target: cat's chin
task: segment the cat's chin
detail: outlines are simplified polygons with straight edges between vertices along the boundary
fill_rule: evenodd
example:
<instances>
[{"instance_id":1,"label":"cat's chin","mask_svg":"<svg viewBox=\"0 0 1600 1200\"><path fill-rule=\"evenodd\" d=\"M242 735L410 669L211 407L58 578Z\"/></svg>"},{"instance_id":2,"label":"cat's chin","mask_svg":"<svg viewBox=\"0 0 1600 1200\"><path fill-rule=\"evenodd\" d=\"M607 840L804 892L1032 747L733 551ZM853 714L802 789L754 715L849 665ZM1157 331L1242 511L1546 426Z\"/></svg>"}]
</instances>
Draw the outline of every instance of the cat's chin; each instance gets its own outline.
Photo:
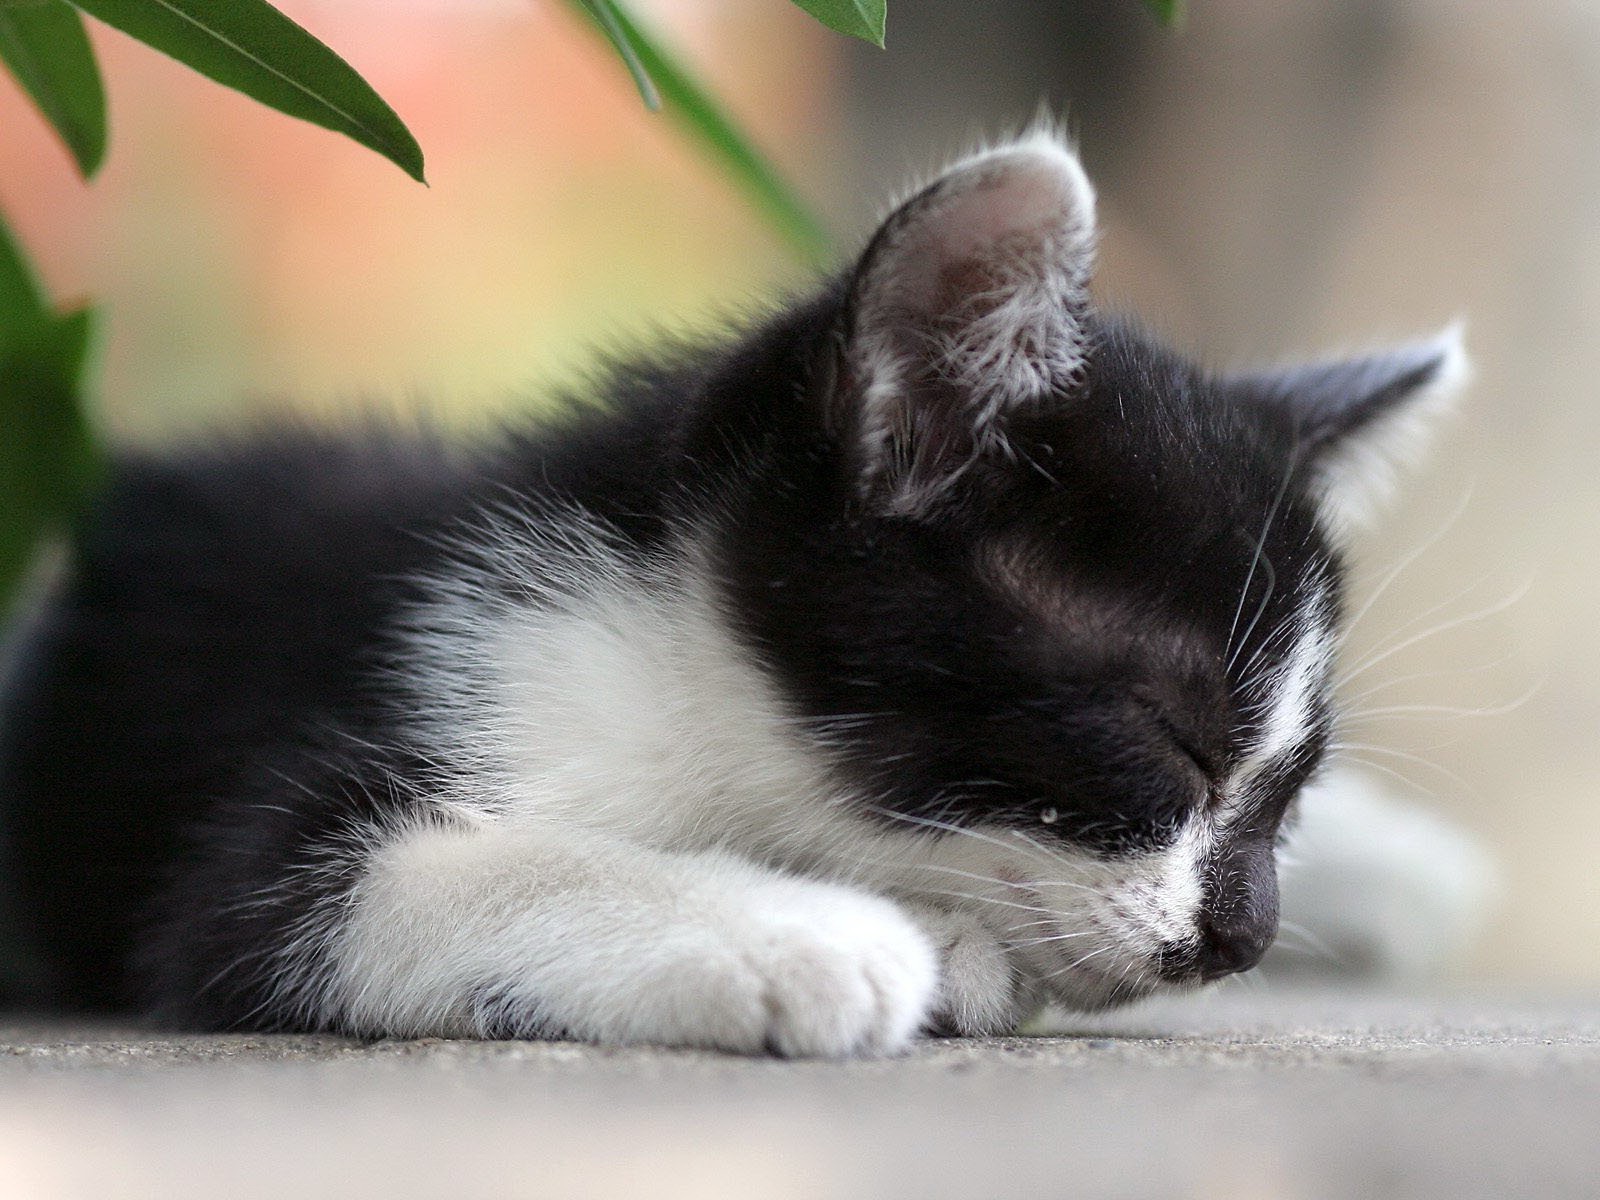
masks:
<instances>
[{"instance_id":1,"label":"cat's chin","mask_svg":"<svg viewBox=\"0 0 1600 1200\"><path fill-rule=\"evenodd\" d=\"M1149 965L1144 967L1132 966L1115 970L1092 970L1082 967L1061 974L1037 986L1041 1002L1055 1008L1083 1014L1103 1012L1127 1006L1154 996L1176 996L1212 989L1234 976L1208 977L1195 970L1171 971Z\"/></svg>"},{"instance_id":2,"label":"cat's chin","mask_svg":"<svg viewBox=\"0 0 1600 1200\"><path fill-rule=\"evenodd\" d=\"M1046 999L1051 1006L1079 1013L1102 1012L1126 1006L1155 994L1190 991L1200 986L1198 980L1173 980L1150 975L1131 977L1131 973L1122 977L1102 972L1079 971L1066 978L1051 981L1045 989Z\"/></svg>"}]
</instances>

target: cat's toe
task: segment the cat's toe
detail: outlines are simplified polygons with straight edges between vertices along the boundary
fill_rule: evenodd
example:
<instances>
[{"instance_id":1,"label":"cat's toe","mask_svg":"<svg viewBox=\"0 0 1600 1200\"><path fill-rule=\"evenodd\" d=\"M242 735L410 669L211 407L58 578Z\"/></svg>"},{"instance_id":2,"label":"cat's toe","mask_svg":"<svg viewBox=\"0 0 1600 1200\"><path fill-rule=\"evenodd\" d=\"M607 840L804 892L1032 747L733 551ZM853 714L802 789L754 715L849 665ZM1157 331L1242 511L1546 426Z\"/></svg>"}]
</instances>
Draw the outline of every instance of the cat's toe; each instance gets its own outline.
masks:
<instances>
[{"instance_id":1,"label":"cat's toe","mask_svg":"<svg viewBox=\"0 0 1600 1200\"><path fill-rule=\"evenodd\" d=\"M940 964L939 982L928 1025L929 1032L946 1036L990 1036L1011 1031L1028 1015L1027 993L1015 964L996 934L971 915L917 907L912 914L935 944Z\"/></svg>"},{"instance_id":2,"label":"cat's toe","mask_svg":"<svg viewBox=\"0 0 1600 1200\"><path fill-rule=\"evenodd\" d=\"M764 943L751 955L764 984L762 999L767 1014L766 1049L790 1057L846 1057L892 1053L902 1050L924 1025L936 992L938 968L934 950L923 933L890 903L871 897L849 897L847 903L828 904L803 923L777 922L770 926Z\"/></svg>"}]
</instances>

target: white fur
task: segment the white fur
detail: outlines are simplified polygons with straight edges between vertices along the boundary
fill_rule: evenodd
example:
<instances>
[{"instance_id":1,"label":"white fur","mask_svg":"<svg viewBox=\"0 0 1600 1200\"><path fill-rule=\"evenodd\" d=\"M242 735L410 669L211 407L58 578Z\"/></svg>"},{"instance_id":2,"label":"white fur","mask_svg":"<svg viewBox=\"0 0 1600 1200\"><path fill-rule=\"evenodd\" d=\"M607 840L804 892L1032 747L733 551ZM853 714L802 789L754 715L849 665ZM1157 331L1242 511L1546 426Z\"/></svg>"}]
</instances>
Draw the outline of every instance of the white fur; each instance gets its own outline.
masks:
<instances>
[{"instance_id":1,"label":"white fur","mask_svg":"<svg viewBox=\"0 0 1600 1200\"><path fill-rule=\"evenodd\" d=\"M981 427L1009 406L1070 382L1081 368L1084 350L1078 319L1084 303L1095 243L1095 193L1075 154L1050 135L1040 133L1001 148L985 151L958 164L946 176L969 182L953 184L939 206L956 210L936 218L943 227L930 231L938 245L917 264L929 273L964 259L981 262L993 281L990 290L966 295L934 342L935 359L950 380L984 399L973 418ZM906 302L927 301L930 281L913 270L902 284L908 291L928 289ZM971 195L986 184L994 196Z\"/></svg>"},{"instance_id":2,"label":"white fur","mask_svg":"<svg viewBox=\"0 0 1600 1200\"><path fill-rule=\"evenodd\" d=\"M1231 807L1239 808L1248 796L1251 785L1266 770L1283 759L1309 735L1314 705L1326 685L1337 646L1326 597L1319 594L1299 606L1294 642L1281 664L1266 674L1255 687L1264 697L1259 706L1261 715L1252 747L1230 774L1225 791Z\"/></svg>"},{"instance_id":3,"label":"white fur","mask_svg":"<svg viewBox=\"0 0 1600 1200\"><path fill-rule=\"evenodd\" d=\"M1347 540L1355 532L1370 525L1394 490L1402 470L1420 461L1441 418L1451 411L1473 376L1465 348L1463 324L1457 322L1417 348L1417 358L1437 354L1441 367L1427 385L1324 453L1318 467L1321 487L1321 512L1324 524L1336 540Z\"/></svg>"},{"instance_id":4,"label":"white fur","mask_svg":"<svg viewBox=\"0 0 1600 1200\"><path fill-rule=\"evenodd\" d=\"M379 849L351 901L351 922L339 942L329 996L348 1027L402 1034L484 1034L509 1012L518 1032L556 1033L609 1042L645 1041L791 1055L841 1056L898 1051L922 1025L936 984L937 964L930 943L895 905L874 896L816 881L791 879L720 852L670 853L551 822L534 821L513 828L500 821L472 829L422 828Z\"/></svg>"},{"instance_id":5,"label":"white fur","mask_svg":"<svg viewBox=\"0 0 1600 1200\"><path fill-rule=\"evenodd\" d=\"M940 963L939 985L930 1015L938 1028L963 1036L999 1035L1016 1028L1043 1000L1013 966L1007 945L1001 936L971 913L912 902L905 907L931 939Z\"/></svg>"}]
</instances>

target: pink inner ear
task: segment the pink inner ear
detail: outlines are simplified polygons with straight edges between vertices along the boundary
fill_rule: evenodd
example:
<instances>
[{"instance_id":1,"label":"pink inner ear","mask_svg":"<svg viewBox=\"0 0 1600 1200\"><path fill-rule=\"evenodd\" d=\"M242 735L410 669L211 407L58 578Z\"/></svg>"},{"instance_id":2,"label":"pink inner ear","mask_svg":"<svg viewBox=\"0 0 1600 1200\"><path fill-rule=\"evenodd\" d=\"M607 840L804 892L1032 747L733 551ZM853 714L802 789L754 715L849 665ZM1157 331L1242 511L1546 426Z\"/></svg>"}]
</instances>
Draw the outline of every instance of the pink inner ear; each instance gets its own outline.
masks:
<instances>
[{"instance_id":1,"label":"pink inner ear","mask_svg":"<svg viewBox=\"0 0 1600 1200\"><path fill-rule=\"evenodd\" d=\"M930 198L927 211L915 215L892 254L891 277L886 280L896 308L935 315L961 305L967 297L1005 287L1023 287L1064 270L1086 276L1092 243L1092 194L1077 165L1062 152L1020 149L998 152L946 177L944 194Z\"/></svg>"},{"instance_id":2,"label":"pink inner ear","mask_svg":"<svg viewBox=\"0 0 1600 1200\"><path fill-rule=\"evenodd\" d=\"M1072 223L1077 198L1055 166L1038 161L1026 161L1016 164L998 164L994 175L977 181L971 189L953 199L949 234L942 251L951 259L980 258L997 243L1052 242L1066 223Z\"/></svg>"}]
</instances>

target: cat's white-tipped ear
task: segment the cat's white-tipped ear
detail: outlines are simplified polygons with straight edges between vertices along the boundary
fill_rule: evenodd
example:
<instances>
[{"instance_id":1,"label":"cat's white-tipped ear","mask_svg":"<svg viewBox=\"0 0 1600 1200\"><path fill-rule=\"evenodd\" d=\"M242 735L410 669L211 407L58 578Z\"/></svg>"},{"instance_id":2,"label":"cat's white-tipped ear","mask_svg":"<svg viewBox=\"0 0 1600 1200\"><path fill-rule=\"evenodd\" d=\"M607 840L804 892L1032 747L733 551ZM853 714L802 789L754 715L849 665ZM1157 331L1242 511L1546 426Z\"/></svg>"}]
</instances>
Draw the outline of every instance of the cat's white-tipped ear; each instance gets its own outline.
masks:
<instances>
[{"instance_id":1,"label":"cat's white-tipped ear","mask_svg":"<svg viewBox=\"0 0 1600 1200\"><path fill-rule=\"evenodd\" d=\"M1086 354L1083 322L1095 243L1094 192L1076 156L1052 134L1042 131L959 162L896 210L883 224L862 256L851 283L844 355L843 401L863 456L863 477L895 489L894 505L909 510L936 491L989 443L1003 436L999 421L1016 405L1066 390L1079 378Z\"/></svg>"},{"instance_id":2,"label":"cat's white-tipped ear","mask_svg":"<svg viewBox=\"0 0 1600 1200\"><path fill-rule=\"evenodd\" d=\"M1391 493L1402 471L1422 458L1438 424L1450 412L1472 375L1461 322L1456 322L1436 336L1375 354L1252 377L1250 384L1290 407L1326 526L1338 538L1369 525Z\"/></svg>"}]
</instances>

